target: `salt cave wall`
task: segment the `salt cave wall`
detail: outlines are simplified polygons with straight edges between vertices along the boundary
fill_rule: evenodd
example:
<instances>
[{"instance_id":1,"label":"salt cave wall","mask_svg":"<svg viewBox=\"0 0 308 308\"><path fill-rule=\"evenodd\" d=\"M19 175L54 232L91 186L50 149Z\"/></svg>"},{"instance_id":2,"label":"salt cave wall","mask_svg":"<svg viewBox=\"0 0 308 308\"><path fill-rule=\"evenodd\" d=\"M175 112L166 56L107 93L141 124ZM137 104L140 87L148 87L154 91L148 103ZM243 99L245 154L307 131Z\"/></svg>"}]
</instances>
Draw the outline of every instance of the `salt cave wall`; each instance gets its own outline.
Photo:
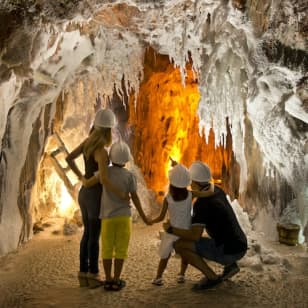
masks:
<instances>
[{"instance_id":1,"label":"salt cave wall","mask_svg":"<svg viewBox=\"0 0 308 308\"><path fill-rule=\"evenodd\" d=\"M61 92L56 101L54 114L50 130L49 137L44 148L44 154L39 162L35 184L32 189L31 202L31 211L33 221L39 221L45 217L54 213L61 204L62 193L62 189L66 189L63 185L63 181L59 177L55 171L55 167L51 160L50 155L53 151L57 151L61 146L57 138L60 137L68 151L72 151L78 144L86 138L91 127L96 109L106 107L104 101L97 107L97 84L90 81L86 82L76 79L73 86ZM77 179L72 172L66 174L73 186L74 184L76 191L79 187ZM57 155L57 159L60 165L66 167L65 156L65 152L61 152ZM83 169L82 158L76 161L82 171ZM77 197L77 191L73 195ZM70 201L68 197L66 202Z\"/></svg>"},{"instance_id":2,"label":"salt cave wall","mask_svg":"<svg viewBox=\"0 0 308 308\"><path fill-rule=\"evenodd\" d=\"M166 191L168 183L167 175L171 165L170 158L189 166L193 161L198 160L206 161L210 167L214 181L222 186L233 199L238 197L239 180L238 165L235 161L232 149L232 138L228 124L226 119L225 124L228 129L224 144L215 147L215 134L210 130L207 142L203 133L199 131L199 119L197 115L197 110L200 97L197 76L192 70L190 61L185 68L185 86L183 86L182 76L179 69L174 67L168 56L157 54L153 49L149 48L145 51L144 62L144 73L137 97L130 95L129 116L131 146L136 164L140 167L149 188L157 193Z\"/></svg>"},{"instance_id":3,"label":"salt cave wall","mask_svg":"<svg viewBox=\"0 0 308 308\"><path fill-rule=\"evenodd\" d=\"M103 96L112 97L115 88L123 96L123 81L127 91L131 89L138 95L139 85L143 78L143 58L145 47L150 46L158 53L169 57L174 66L179 68L184 80L186 64L190 55L198 80L200 95L199 109L200 127L205 129L207 138L211 127L215 134L215 141L218 146L226 133L225 118L229 119L233 142L232 147L240 167L240 195L241 205L252 213L257 227L267 232L266 228L282 214L283 209L293 203L303 229L307 223L307 20L305 1L284 0L210 1L144 1L108 1L90 0L86 2L76 0L56 1L23 1L3 0L0 5L0 99L1 105L0 124L1 150L0 177L0 256L13 250L21 243L31 237L32 196L36 173L53 126L56 112L56 101L80 81L87 83L92 81ZM82 130L94 113L92 106L83 109L85 103L93 102L96 90L81 104L76 104L72 99L68 107L73 113L64 117L62 125L64 136L70 133L64 129L68 123L78 124Z\"/></svg>"}]
</instances>

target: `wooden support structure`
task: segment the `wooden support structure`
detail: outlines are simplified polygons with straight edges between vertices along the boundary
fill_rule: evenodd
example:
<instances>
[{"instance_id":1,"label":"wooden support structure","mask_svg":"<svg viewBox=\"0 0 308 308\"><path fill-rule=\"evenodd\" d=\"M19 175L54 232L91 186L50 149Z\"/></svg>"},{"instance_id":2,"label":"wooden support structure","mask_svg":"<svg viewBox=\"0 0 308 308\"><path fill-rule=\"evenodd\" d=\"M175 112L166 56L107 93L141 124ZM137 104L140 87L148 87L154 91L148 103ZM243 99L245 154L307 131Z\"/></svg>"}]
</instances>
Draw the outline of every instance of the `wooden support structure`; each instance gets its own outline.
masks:
<instances>
[{"instance_id":1,"label":"wooden support structure","mask_svg":"<svg viewBox=\"0 0 308 308\"><path fill-rule=\"evenodd\" d=\"M57 141L58 147L57 149L49 153L48 154L49 157L51 161L54 166L57 173L62 180L67 189L67 190L75 202L77 202L77 194L76 190L74 186L71 182L67 174L71 169L68 165L64 166L62 166L57 156L60 154L64 154L66 157L69 153L67 149L66 149L65 145L60 137L57 133L54 133L55 140Z\"/></svg>"}]
</instances>

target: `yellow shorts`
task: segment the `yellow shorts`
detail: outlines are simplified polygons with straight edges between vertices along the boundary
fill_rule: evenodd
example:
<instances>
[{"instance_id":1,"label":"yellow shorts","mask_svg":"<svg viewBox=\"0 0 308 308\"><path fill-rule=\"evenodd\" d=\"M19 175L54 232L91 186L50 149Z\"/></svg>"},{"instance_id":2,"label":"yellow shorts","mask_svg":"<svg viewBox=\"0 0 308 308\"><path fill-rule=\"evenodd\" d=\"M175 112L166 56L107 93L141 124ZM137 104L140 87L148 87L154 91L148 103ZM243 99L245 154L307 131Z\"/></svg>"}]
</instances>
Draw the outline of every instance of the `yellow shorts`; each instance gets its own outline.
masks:
<instances>
[{"instance_id":1,"label":"yellow shorts","mask_svg":"<svg viewBox=\"0 0 308 308\"><path fill-rule=\"evenodd\" d=\"M119 216L121 217L104 218L102 221L101 233L102 247L102 259L110 259L114 258L119 259L126 259L128 255L128 247L132 228L131 217L127 216Z\"/></svg>"}]
</instances>

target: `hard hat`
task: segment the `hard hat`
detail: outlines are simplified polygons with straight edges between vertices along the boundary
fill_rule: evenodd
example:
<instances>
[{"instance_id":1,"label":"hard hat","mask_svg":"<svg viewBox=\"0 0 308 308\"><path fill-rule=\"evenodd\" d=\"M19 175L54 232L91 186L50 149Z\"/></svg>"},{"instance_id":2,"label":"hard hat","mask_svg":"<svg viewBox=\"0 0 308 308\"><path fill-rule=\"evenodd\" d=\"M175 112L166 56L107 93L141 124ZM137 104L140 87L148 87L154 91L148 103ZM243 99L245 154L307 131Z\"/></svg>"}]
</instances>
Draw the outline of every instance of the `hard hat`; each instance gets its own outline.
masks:
<instances>
[{"instance_id":1,"label":"hard hat","mask_svg":"<svg viewBox=\"0 0 308 308\"><path fill-rule=\"evenodd\" d=\"M208 165L200 161L196 161L192 163L189 169L192 181L203 183L209 182L211 179L211 171Z\"/></svg>"},{"instance_id":2,"label":"hard hat","mask_svg":"<svg viewBox=\"0 0 308 308\"><path fill-rule=\"evenodd\" d=\"M112 110L108 109L100 109L96 114L94 122L94 127L97 128L111 128L115 126L116 124L116 119L115 115Z\"/></svg>"},{"instance_id":3,"label":"hard hat","mask_svg":"<svg viewBox=\"0 0 308 308\"><path fill-rule=\"evenodd\" d=\"M191 178L188 170L185 166L181 164L178 164L170 170L168 175L169 177L169 181L171 185L180 188L184 188L191 184Z\"/></svg>"},{"instance_id":4,"label":"hard hat","mask_svg":"<svg viewBox=\"0 0 308 308\"><path fill-rule=\"evenodd\" d=\"M110 160L114 163L119 165L123 165L129 161L131 156L130 150L128 146L125 142L120 141L115 143L111 146L110 153Z\"/></svg>"}]
</instances>

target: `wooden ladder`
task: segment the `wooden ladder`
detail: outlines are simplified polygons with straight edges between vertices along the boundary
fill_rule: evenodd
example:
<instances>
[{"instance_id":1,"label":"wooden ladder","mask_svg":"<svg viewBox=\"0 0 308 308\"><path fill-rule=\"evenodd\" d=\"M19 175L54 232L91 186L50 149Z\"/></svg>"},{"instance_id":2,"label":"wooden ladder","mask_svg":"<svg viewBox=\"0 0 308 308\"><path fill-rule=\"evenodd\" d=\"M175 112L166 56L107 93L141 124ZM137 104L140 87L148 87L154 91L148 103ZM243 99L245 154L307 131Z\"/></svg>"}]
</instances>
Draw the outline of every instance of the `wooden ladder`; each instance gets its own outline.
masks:
<instances>
[{"instance_id":1,"label":"wooden ladder","mask_svg":"<svg viewBox=\"0 0 308 308\"><path fill-rule=\"evenodd\" d=\"M64 168L61 164L60 161L57 156L62 153L64 153L66 157L69 153L65 146L64 142L62 140L59 135L55 132L53 136L54 136L56 141L58 145L57 149L49 153L48 155L51 161L54 166L57 173L62 180L67 189L67 190L75 202L77 202L77 193L76 189L72 183L67 175L67 173L71 170L69 166L67 164Z\"/></svg>"}]
</instances>

